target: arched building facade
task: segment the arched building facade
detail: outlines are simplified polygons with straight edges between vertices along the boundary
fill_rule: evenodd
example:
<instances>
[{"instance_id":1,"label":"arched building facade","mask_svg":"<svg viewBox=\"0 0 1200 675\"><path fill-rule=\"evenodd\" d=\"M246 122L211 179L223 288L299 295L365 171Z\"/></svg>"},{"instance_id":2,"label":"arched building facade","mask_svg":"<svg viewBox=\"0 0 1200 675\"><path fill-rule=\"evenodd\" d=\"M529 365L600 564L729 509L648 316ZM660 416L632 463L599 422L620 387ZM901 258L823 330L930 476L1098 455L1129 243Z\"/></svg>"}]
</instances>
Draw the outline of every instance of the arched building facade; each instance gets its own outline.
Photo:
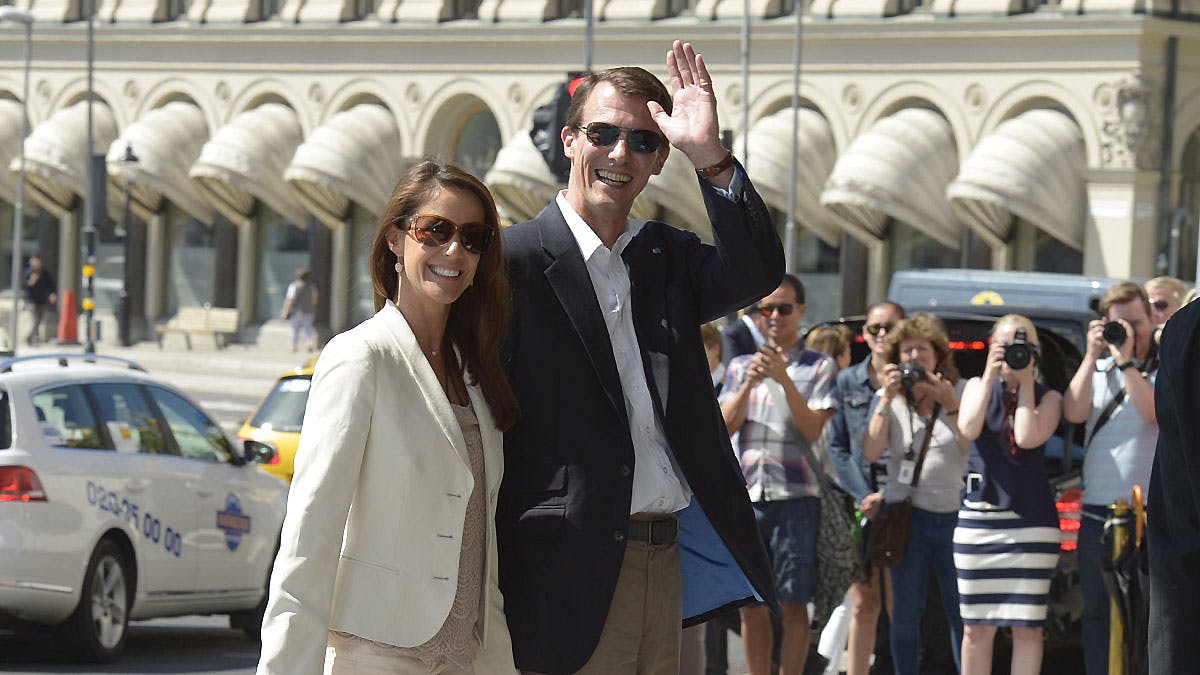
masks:
<instances>
[{"instance_id":1,"label":"arched building facade","mask_svg":"<svg viewBox=\"0 0 1200 675\"><path fill-rule=\"evenodd\" d=\"M745 87L740 62L742 4L726 0L609 0L595 5L594 67L636 63L664 76L663 53L676 36L697 43L714 75L720 120L784 233L795 196L792 266L810 285L810 316L818 320L856 311L884 294L892 270L923 266L957 266L1147 277L1169 272L1193 280L1200 206L1200 30L1195 2L971 0L813 0L804 13L799 109L792 110L794 4L772 0L751 1L751 50ZM98 248L97 302L112 309L121 290L127 241L135 335L193 303L237 307L248 331L278 316L284 290L296 267L310 267L322 293L320 324L337 332L372 313L366 249L393 186L405 168L426 155L453 161L489 182L507 220L534 216L559 188L529 140L532 113L584 59L583 3L566 0L191 0L100 0L95 31L93 153L106 157L107 197ZM35 17L27 160L26 253L40 249L65 288L80 288L86 136L85 24L76 1L21 2ZM22 70L20 29L0 30L0 152L11 170L0 173L0 279L7 279L20 127ZM707 233L693 173L677 152L634 207L636 213Z\"/></svg>"}]
</instances>

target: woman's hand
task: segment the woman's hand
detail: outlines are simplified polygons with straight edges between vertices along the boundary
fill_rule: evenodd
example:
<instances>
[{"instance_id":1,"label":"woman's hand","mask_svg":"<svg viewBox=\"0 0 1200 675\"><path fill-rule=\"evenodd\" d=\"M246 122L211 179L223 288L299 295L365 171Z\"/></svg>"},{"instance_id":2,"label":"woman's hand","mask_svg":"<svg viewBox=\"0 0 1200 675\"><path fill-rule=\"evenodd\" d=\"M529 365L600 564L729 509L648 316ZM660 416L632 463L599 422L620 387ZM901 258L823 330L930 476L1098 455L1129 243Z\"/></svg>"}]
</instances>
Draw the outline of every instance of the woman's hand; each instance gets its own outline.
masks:
<instances>
[{"instance_id":1,"label":"woman's hand","mask_svg":"<svg viewBox=\"0 0 1200 675\"><path fill-rule=\"evenodd\" d=\"M891 363L887 363L883 368L880 378L881 384L884 390L881 399L881 405L886 405L900 393L901 389L901 378L898 365Z\"/></svg>"},{"instance_id":2,"label":"woman's hand","mask_svg":"<svg viewBox=\"0 0 1200 675\"><path fill-rule=\"evenodd\" d=\"M924 392L918 392L918 395L930 396L946 410L958 410L958 398L952 383L940 373L935 372L928 375L925 381L918 384L914 389L924 388Z\"/></svg>"},{"instance_id":3,"label":"woman's hand","mask_svg":"<svg viewBox=\"0 0 1200 675\"><path fill-rule=\"evenodd\" d=\"M982 380L989 386L995 382L996 378L1000 375L1005 359L1006 344L998 341L993 341L989 347L985 369L982 376Z\"/></svg>"},{"instance_id":4,"label":"woman's hand","mask_svg":"<svg viewBox=\"0 0 1200 675\"><path fill-rule=\"evenodd\" d=\"M859 507L860 511L869 519L873 520L878 513L883 503L883 496L881 492L877 492L866 495L861 501Z\"/></svg>"}]
</instances>

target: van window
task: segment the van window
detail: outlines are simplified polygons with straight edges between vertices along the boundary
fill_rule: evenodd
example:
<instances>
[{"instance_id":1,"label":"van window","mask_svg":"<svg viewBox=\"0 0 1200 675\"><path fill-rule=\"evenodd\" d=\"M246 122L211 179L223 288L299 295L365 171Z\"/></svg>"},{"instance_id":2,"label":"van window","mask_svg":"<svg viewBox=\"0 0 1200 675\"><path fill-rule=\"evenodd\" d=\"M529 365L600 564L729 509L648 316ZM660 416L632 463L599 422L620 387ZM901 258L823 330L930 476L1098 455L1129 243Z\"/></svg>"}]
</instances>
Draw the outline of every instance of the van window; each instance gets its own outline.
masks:
<instances>
[{"instance_id":1,"label":"van window","mask_svg":"<svg viewBox=\"0 0 1200 675\"><path fill-rule=\"evenodd\" d=\"M43 439L47 444L58 447L100 449L108 449L103 441L93 412L81 385L69 385L39 391L33 395L33 404L37 412L39 428Z\"/></svg>"}]
</instances>

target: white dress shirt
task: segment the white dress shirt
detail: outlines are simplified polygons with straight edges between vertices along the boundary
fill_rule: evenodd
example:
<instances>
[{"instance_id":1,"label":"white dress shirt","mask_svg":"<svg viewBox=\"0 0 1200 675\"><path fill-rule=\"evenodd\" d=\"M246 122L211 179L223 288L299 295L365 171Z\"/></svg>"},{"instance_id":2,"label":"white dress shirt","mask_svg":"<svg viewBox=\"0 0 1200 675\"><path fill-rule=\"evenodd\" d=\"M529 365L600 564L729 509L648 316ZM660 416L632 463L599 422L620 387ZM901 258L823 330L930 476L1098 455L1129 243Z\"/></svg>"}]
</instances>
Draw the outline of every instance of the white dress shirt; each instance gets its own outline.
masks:
<instances>
[{"instance_id":1,"label":"white dress shirt","mask_svg":"<svg viewBox=\"0 0 1200 675\"><path fill-rule=\"evenodd\" d=\"M560 192L556 202L578 244L607 327L628 416L635 455L630 513L673 513L690 505L691 492L672 458L664 431L656 415L647 382L632 318L630 277L621 254L646 221L630 218L627 227L610 250L572 208Z\"/></svg>"}]
</instances>

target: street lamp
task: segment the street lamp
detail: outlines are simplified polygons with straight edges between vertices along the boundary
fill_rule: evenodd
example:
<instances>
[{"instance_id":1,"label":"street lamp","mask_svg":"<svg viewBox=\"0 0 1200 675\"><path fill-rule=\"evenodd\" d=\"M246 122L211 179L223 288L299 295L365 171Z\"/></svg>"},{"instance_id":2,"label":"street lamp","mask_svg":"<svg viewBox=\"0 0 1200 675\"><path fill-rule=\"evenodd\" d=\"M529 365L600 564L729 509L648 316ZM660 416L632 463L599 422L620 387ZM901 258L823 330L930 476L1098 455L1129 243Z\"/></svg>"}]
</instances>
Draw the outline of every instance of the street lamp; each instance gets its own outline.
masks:
<instances>
[{"instance_id":1,"label":"street lamp","mask_svg":"<svg viewBox=\"0 0 1200 675\"><path fill-rule=\"evenodd\" d=\"M0 22L10 22L22 24L25 30L23 55L24 63L24 74L22 104L22 117L20 131L20 144L18 164L18 179L13 221L11 286L13 295L9 329L9 341L11 350L15 354L19 340L18 329L19 301L22 293L18 290L21 286L21 247L23 224L23 207L26 170L25 163L25 138L28 132L28 108L31 59L31 36L34 19L30 13L11 6L2 6L0 10Z\"/></svg>"},{"instance_id":2,"label":"street lamp","mask_svg":"<svg viewBox=\"0 0 1200 675\"><path fill-rule=\"evenodd\" d=\"M131 312L129 294L131 283L130 245L131 233L131 204L132 182L129 172L139 161L132 149L131 144L127 143L124 153L119 160L124 169L122 173L124 177L125 201L122 226L124 230L123 241L124 258L123 269L123 283L120 295L118 334L120 345L127 348L131 344L130 327L130 316Z\"/></svg>"}]
</instances>

